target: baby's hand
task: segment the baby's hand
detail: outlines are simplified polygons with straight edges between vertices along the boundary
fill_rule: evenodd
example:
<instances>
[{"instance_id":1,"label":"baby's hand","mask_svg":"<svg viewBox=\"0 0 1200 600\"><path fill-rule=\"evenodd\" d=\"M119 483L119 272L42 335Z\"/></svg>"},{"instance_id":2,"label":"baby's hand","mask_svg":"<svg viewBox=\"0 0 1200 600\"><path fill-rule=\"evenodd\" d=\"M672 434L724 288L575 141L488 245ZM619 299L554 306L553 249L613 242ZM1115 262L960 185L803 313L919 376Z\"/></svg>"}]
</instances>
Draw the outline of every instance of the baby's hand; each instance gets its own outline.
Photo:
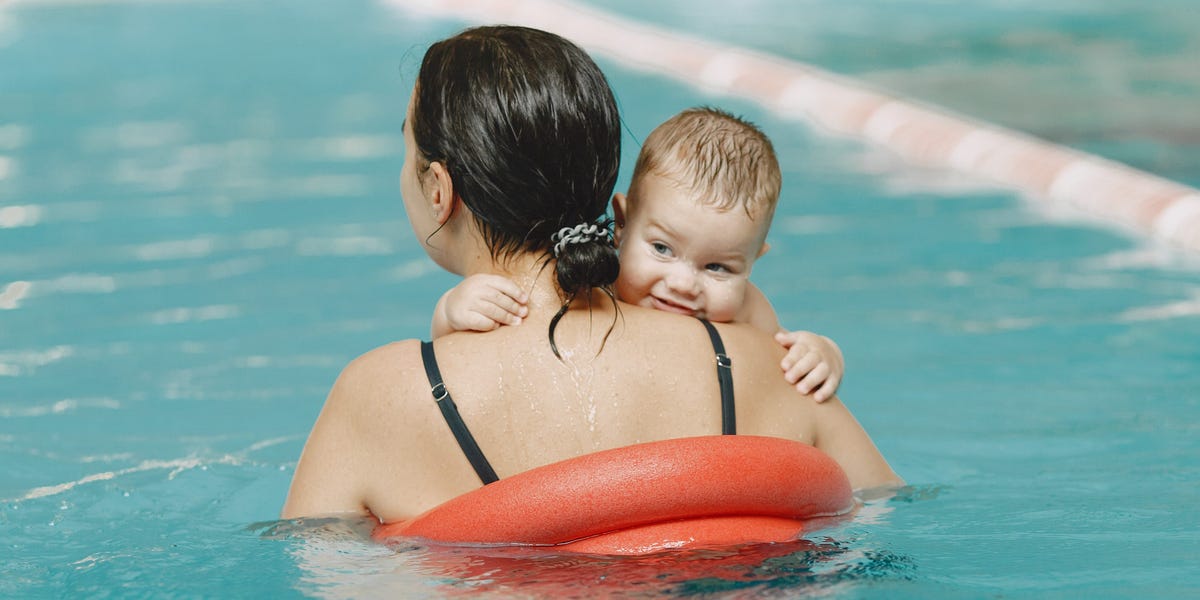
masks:
<instances>
[{"instance_id":1,"label":"baby's hand","mask_svg":"<svg viewBox=\"0 0 1200 600\"><path fill-rule=\"evenodd\" d=\"M525 305L528 300L527 294L509 279L497 275L479 274L468 277L445 294L443 310L446 322L452 331L490 331L502 325L518 325L527 314L529 309Z\"/></svg>"},{"instance_id":2,"label":"baby's hand","mask_svg":"<svg viewBox=\"0 0 1200 600\"><path fill-rule=\"evenodd\" d=\"M812 393L816 401L823 402L832 396L837 389L844 374L844 359L840 350L829 338L811 332L801 331L788 332L784 330L775 335L775 340L789 350L781 363L785 378L789 383L794 384L797 390L804 394Z\"/></svg>"}]
</instances>

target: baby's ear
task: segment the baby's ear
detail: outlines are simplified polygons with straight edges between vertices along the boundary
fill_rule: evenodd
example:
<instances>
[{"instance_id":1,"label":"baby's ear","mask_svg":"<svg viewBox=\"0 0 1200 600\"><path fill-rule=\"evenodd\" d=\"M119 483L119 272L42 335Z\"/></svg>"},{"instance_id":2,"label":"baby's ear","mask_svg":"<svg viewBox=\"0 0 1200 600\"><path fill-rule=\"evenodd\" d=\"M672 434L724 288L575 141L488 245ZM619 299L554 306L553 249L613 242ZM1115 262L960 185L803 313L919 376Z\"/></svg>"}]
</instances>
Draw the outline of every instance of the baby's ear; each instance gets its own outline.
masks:
<instances>
[{"instance_id":1,"label":"baby's ear","mask_svg":"<svg viewBox=\"0 0 1200 600\"><path fill-rule=\"evenodd\" d=\"M612 203L615 225L618 229L624 227L625 219L625 213L627 198L625 194L618 192L613 194Z\"/></svg>"},{"instance_id":2,"label":"baby's ear","mask_svg":"<svg viewBox=\"0 0 1200 600\"><path fill-rule=\"evenodd\" d=\"M756 258L760 258L767 253L770 248L770 244L765 242L764 242Z\"/></svg>"},{"instance_id":3,"label":"baby's ear","mask_svg":"<svg viewBox=\"0 0 1200 600\"><path fill-rule=\"evenodd\" d=\"M614 220L614 239L615 243L620 244L620 236L625 225L626 215L626 208L627 198L625 194L618 192L613 194L612 205Z\"/></svg>"}]
</instances>

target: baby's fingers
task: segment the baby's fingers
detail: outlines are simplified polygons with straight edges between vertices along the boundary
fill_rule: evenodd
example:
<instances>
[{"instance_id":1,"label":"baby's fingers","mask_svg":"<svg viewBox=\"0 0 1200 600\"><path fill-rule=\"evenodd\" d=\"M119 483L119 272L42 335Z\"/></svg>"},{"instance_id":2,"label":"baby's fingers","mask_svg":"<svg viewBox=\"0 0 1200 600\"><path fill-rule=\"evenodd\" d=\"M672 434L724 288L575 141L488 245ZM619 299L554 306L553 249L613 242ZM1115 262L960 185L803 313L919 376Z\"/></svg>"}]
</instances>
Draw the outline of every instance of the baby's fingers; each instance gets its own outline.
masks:
<instances>
[{"instance_id":1,"label":"baby's fingers","mask_svg":"<svg viewBox=\"0 0 1200 600\"><path fill-rule=\"evenodd\" d=\"M788 383L797 384L800 380L814 369L820 362L820 357L816 354L811 352L802 354L797 352L793 352L784 357L783 366L785 379ZM792 356L796 354L799 356Z\"/></svg>"},{"instance_id":2,"label":"baby's fingers","mask_svg":"<svg viewBox=\"0 0 1200 600\"><path fill-rule=\"evenodd\" d=\"M775 334L774 337L775 341L785 348L789 348L797 341L790 332L780 331Z\"/></svg>"},{"instance_id":3,"label":"baby's fingers","mask_svg":"<svg viewBox=\"0 0 1200 600\"><path fill-rule=\"evenodd\" d=\"M820 385L829 379L830 369L826 363L822 362L811 369L796 385L796 389L801 392L806 394L810 393Z\"/></svg>"},{"instance_id":4,"label":"baby's fingers","mask_svg":"<svg viewBox=\"0 0 1200 600\"><path fill-rule=\"evenodd\" d=\"M505 323L487 314L487 309L481 307L480 309L472 310L461 315L455 322L455 329L461 331L477 331L481 332L492 331Z\"/></svg>"},{"instance_id":5,"label":"baby's fingers","mask_svg":"<svg viewBox=\"0 0 1200 600\"><path fill-rule=\"evenodd\" d=\"M790 346L787 352L781 361L781 367L784 371L788 371L796 364L807 356L814 354L807 345L796 345ZM786 348L788 344L784 344Z\"/></svg>"},{"instance_id":6,"label":"baby's fingers","mask_svg":"<svg viewBox=\"0 0 1200 600\"><path fill-rule=\"evenodd\" d=\"M524 305L528 300L526 293L515 283L509 279L497 276L488 280L489 286L514 303L518 305Z\"/></svg>"},{"instance_id":7,"label":"baby's fingers","mask_svg":"<svg viewBox=\"0 0 1200 600\"><path fill-rule=\"evenodd\" d=\"M528 311L527 307L508 296L500 293L488 295L485 302L478 307L477 312L499 324L512 325L518 325Z\"/></svg>"},{"instance_id":8,"label":"baby's fingers","mask_svg":"<svg viewBox=\"0 0 1200 600\"><path fill-rule=\"evenodd\" d=\"M819 388L814 391L812 395L817 402L824 402L833 396L839 386L840 382L839 378L835 375L831 375Z\"/></svg>"}]
</instances>

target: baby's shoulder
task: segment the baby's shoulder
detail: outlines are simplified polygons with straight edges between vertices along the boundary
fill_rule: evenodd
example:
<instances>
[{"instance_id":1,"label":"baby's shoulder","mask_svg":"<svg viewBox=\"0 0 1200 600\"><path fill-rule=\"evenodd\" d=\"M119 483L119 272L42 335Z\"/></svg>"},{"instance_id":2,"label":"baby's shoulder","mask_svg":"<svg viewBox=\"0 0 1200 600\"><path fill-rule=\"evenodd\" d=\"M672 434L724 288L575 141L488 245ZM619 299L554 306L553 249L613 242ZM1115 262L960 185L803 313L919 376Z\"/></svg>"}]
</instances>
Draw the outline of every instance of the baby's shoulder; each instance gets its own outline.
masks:
<instances>
[{"instance_id":1,"label":"baby's shoulder","mask_svg":"<svg viewBox=\"0 0 1200 600\"><path fill-rule=\"evenodd\" d=\"M752 283L748 283L744 299L735 317L734 322L750 325L758 329L772 334L779 329L779 319L773 307L763 292Z\"/></svg>"}]
</instances>

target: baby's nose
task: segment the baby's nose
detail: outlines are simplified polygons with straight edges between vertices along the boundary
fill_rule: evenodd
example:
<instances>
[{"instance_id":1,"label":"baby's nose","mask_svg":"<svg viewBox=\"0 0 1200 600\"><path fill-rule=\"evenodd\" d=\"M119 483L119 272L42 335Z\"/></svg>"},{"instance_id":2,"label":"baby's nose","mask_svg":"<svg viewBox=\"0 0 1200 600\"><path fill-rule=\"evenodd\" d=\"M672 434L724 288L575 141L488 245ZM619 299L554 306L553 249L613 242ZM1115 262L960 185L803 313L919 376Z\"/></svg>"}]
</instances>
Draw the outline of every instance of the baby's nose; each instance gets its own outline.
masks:
<instances>
[{"instance_id":1,"label":"baby's nose","mask_svg":"<svg viewBox=\"0 0 1200 600\"><path fill-rule=\"evenodd\" d=\"M691 268L680 268L675 270L667 277L667 286L674 292L690 296L694 296L698 291L698 278Z\"/></svg>"}]
</instances>

